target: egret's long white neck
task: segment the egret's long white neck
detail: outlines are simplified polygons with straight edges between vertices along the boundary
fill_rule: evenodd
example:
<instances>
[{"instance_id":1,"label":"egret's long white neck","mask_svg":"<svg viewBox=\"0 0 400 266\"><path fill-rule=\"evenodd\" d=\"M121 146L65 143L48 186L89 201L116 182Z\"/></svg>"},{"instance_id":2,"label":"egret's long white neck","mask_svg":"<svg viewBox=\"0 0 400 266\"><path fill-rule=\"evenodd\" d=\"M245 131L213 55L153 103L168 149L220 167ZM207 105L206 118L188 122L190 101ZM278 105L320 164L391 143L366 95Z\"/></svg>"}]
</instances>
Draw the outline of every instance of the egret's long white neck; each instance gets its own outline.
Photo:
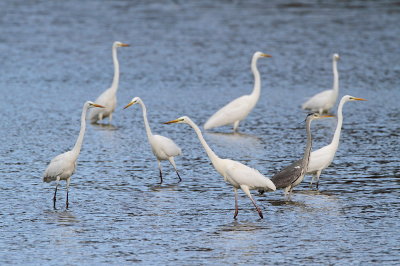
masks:
<instances>
[{"instance_id":1,"label":"egret's long white neck","mask_svg":"<svg viewBox=\"0 0 400 266\"><path fill-rule=\"evenodd\" d=\"M119 64L117 56L117 46L113 45L112 49L112 53L114 68L114 76L112 84L110 89L114 91L115 92L117 91L119 83Z\"/></svg>"},{"instance_id":2,"label":"egret's long white neck","mask_svg":"<svg viewBox=\"0 0 400 266\"><path fill-rule=\"evenodd\" d=\"M337 114L337 126L332 140L331 145L332 145L336 146L336 150L339 144L340 137L343 120L343 116L342 112L343 106L346 101L346 99L342 99L339 104Z\"/></svg>"},{"instance_id":3,"label":"egret's long white neck","mask_svg":"<svg viewBox=\"0 0 400 266\"><path fill-rule=\"evenodd\" d=\"M81 126L80 130L79 135L75 144L72 150L73 156L75 157L75 161L76 160L80 152L83 141L84 136L85 132L86 124L86 115L89 105L88 103L85 103L83 107L82 113L81 116Z\"/></svg>"},{"instance_id":4,"label":"egret's long white neck","mask_svg":"<svg viewBox=\"0 0 400 266\"><path fill-rule=\"evenodd\" d=\"M333 86L333 90L337 95L339 92L339 76L337 68L337 60L333 59L333 63L332 63L334 79Z\"/></svg>"},{"instance_id":5,"label":"egret's long white neck","mask_svg":"<svg viewBox=\"0 0 400 266\"><path fill-rule=\"evenodd\" d=\"M137 102L141 105L143 116L143 118L145 126L147 136L150 142L152 135L153 137L151 130L151 129L148 122L147 115L147 110L145 105L142 100L140 100Z\"/></svg>"},{"instance_id":6,"label":"egret's long white neck","mask_svg":"<svg viewBox=\"0 0 400 266\"><path fill-rule=\"evenodd\" d=\"M257 56L253 56L251 64L251 69L254 76L254 85L253 90L251 94L252 98L256 101L259 99L260 95L261 87L261 83L260 74L258 70L257 65L258 58Z\"/></svg>"},{"instance_id":7,"label":"egret's long white neck","mask_svg":"<svg viewBox=\"0 0 400 266\"><path fill-rule=\"evenodd\" d=\"M194 129L197 135L207 154L214 166L217 170L217 163L220 159L221 160L212 150L208 145L205 140L199 128L193 121L189 120L188 119L188 124Z\"/></svg>"}]
</instances>

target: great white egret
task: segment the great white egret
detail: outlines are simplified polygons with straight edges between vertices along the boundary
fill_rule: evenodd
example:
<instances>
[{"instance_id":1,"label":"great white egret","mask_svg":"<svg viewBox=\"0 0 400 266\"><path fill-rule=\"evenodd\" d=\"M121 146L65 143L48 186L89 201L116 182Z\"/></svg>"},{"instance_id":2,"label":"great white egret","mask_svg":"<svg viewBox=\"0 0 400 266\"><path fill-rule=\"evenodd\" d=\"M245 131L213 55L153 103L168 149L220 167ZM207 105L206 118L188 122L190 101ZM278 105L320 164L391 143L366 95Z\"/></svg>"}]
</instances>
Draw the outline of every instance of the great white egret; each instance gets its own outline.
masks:
<instances>
[{"instance_id":1,"label":"great white egret","mask_svg":"<svg viewBox=\"0 0 400 266\"><path fill-rule=\"evenodd\" d=\"M367 101L362 98L358 98L348 95L342 97L340 102L338 106L337 115L337 124L333 138L330 144L312 152L310 156L310 160L307 171L307 174L313 174L313 180L315 179L317 183L316 184L316 188L318 189L319 182L319 178L321 174L321 172L331 164L338 148L340 137L343 120L343 116L342 112L343 106L346 102L353 101ZM310 182L312 186L313 181Z\"/></svg>"},{"instance_id":2,"label":"great white egret","mask_svg":"<svg viewBox=\"0 0 400 266\"><path fill-rule=\"evenodd\" d=\"M255 52L252 58L251 67L254 77L254 87L252 93L248 95L244 95L232 101L223 107L208 119L208 120L204 125L204 129L206 130L226 125L233 124L233 130L236 131L239 125L240 121L244 120L250 112L255 106L260 96L261 86L260 74L257 68L257 60L262 57L271 57L271 55L265 54L261 52Z\"/></svg>"},{"instance_id":3,"label":"great white egret","mask_svg":"<svg viewBox=\"0 0 400 266\"><path fill-rule=\"evenodd\" d=\"M312 146L311 123L313 120L328 117L334 117L331 115L321 115L317 113L309 114L306 119L306 124L307 142L303 158L297 161L286 167L278 173L273 176L271 180L275 185L277 189L282 188L284 189L284 194L287 195L292 192L293 188L300 184L304 178L309 162L309 159Z\"/></svg>"},{"instance_id":4,"label":"great white egret","mask_svg":"<svg viewBox=\"0 0 400 266\"><path fill-rule=\"evenodd\" d=\"M143 101L138 97L136 97L131 100L132 101L123 108L125 109L134 104L138 103L141 105L146 132L153 153L157 159L159 168L160 178L160 185L163 181L162 175L161 160L168 160L174 168L179 179L181 182L181 178L179 174L175 164L174 157L181 154L181 149L170 139L160 135L153 135L150 128L147 118L147 112L146 107Z\"/></svg>"},{"instance_id":5,"label":"great white egret","mask_svg":"<svg viewBox=\"0 0 400 266\"><path fill-rule=\"evenodd\" d=\"M117 101L116 94L118 88L119 82L119 64L117 56L117 47L128 47L129 45L124 43L118 42L114 42L112 46L112 53L114 68L114 76L113 81L111 87L106 90L97 98L95 102L104 106L104 109L94 109L90 111L89 118L91 123L95 123L105 118L109 117L109 124L112 120L112 114L115 110Z\"/></svg>"},{"instance_id":6,"label":"great white egret","mask_svg":"<svg viewBox=\"0 0 400 266\"><path fill-rule=\"evenodd\" d=\"M338 54L332 54L334 80L332 89L323 91L315 95L307 101L302 105L302 109L310 110L314 112L318 112L321 114L324 112L328 112L335 104L338 97L339 91L339 76L337 68L337 62L340 58Z\"/></svg>"},{"instance_id":7,"label":"great white egret","mask_svg":"<svg viewBox=\"0 0 400 266\"><path fill-rule=\"evenodd\" d=\"M86 122L86 113L89 108L94 107L104 108L104 106L94 103L88 100L83 106L81 117L81 126L78 138L72 150L68 151L57 156L53 158L47 167L44 173L43 177L43 181L46 182L56 181L56 186L53 199L53 206L55 209L56 201L56 195L58 186L60 180L66 180L67 184L66 208L68 208L68 194L70 182L70 178L76 169L76 162L80 152L85 132Z\"/></svg>"},{"instance_id":8,"label":"great white egret","mask_svg":"<svg viewBox=\"0 0 400 266\"><path fill-rule=\"evenodd\" d=\"M206 142L198 126L187 116L184 116L177 119L165 123L165 124L178 123L184 123L189 125L193 128L217 172L223 176L225 181L229 183L233 186L235 194L235 211L234 218L236 219L238 212L237 189L242 189L252 202L257 210L260 217L263 218L262 212L251 195L250 190L259 189L276 191L276 187L271 180L264 176L257 170L249 167L239 162L228 159L221 159L213 152Z\"/></svg>"}]
</instances>

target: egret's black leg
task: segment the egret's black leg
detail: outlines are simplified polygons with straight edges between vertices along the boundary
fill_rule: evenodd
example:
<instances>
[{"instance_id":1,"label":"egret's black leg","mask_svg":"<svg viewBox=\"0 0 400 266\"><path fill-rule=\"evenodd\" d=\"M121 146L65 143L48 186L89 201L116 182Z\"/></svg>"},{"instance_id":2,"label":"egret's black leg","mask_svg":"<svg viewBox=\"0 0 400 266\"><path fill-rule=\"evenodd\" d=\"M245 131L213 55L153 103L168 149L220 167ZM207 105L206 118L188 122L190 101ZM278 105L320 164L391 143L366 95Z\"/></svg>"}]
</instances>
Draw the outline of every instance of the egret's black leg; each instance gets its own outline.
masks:
<instances>
[{"instance_id":1,"label":"egret's black leg","mask_svg":"<svg viewBox=\"0 0 400 266\"><path fill-rule=\"evenodd\" d=\"M163 182L162 172L160 168L159 175L160 173L160 184L164 183Z\"/></svg>"},{"instance_id":2,"label":"egret's black leg","mask_svg":"<svg viewBox=\"0 0 400 266\"><path fill-rule=\"evenodd\" d=\"M235 220L238 214L238 201L237 190L238 189L234 188L235 196L235 209L234 218Z\"/></svg>"},{"instance_id":3,"label":"egret's black leg","mask_svg":"<svg viewBox=\"0 0 400 266\"><path fill-rule=\"evenodd\" d=\"M182 180L177 170L176 171L177 176L178 174L179 182L183 181Z\"/></svg>"},{"instance_id":4,"label":"egret's black leg","mask_svg":"<svg viewBox=\"0 0 400 266\"><path fill-rule=\"evenodd\" d=\"M56 209L56 197L58 184L57 183L55 190L53 198L53 208Z\"/></svg>"},{"instance_id":5,"label":"egret's black leg","mask_svg":"<svg viewBox=\"0 0 400 266\"><path fill-rule=\"evenodd\" d=\"M57 175L56 182L56 186L53 198L53 208L56 209L56 196L59 183L60 179L59 175L58 177Z\"/></svg>"},{"instance_id":6,"label":"egret's black leg","mask_svg":"<svg viewBox=\"0 0 400 266\"><path fill-rule=\"evenodd\" d=\"M69 177L67 180L67 188L66 203L66 209L68 209L69 205L68 197L69 193L69 189L70 179Z\"/></svg>"},{"instance_id":7,"label":"egret's black leg","mask_svg":"<svg viewBox=\"0 0 400 266\"><path fill-rule=\"evenodd\" d=\"M162 184L163 183L162 172L161 164L159 160L158 161L159 170L160 176L160 184Z\"/></svg>"}]
</instances>

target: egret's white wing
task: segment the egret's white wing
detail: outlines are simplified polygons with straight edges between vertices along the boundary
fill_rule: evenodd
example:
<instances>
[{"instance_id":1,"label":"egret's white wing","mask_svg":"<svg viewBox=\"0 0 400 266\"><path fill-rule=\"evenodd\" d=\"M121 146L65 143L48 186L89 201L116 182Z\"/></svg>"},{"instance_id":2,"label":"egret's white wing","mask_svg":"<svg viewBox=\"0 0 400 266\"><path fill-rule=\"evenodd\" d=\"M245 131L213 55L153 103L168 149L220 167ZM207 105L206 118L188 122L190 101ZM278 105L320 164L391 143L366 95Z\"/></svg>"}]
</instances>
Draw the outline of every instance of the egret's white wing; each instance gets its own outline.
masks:
<instances>
[{"instance_id":1,"label":"egret's white wing","mask_svg":"<svg viewBox=\"0 0 400 266\"><path fill-rule=\"evenodd\" d=\"M209 129L221 126L232 124L236 121L244 119L252 109L250 97L249 95L244 95L232 101L223 107L208 119L204 126L205 129Z\"/></svg>"},{"instance_id":2,"label":"egret's white wing","mask_svg":"<svg viewBox=\"0 0 400 266\"><path fill-rule=\"evenodd\" d=\"M312 97L302 105L302 108L305 109L309 109L314 111L318 111L321 108L323 108L332 101L332 96L333 91L331 90L326 90L319 93L318 93Z\"/></svg>"},{"instance_id":3,"label":"egret's white wing","mask_svg":"<svg viewBox=\"0 0 400 266\"><path fill-rule=\"evenodd\" d=\"M103 118L104 118L110 115L115 109L116 103L116 99L115 92L109 89L108 89L102 93L96 100L95 103L106 107L104 108L94 108L90 110L89 118L92 122L96 122L98 119L99 114L103 114Z\"/></svg>"},{"instance_id":4,"label":"egret's white wing","mask_svg":"<svg viewBox=\"0 0 400 266\"><path fill-rule=\"evenodd\" d=\"M257 170L235 161L231 161L232 163L227 167L226 174L226 178L240 185L244 185L249 187L249 189L256 189L260 188L269 189L274 191L276 188L272 181L263 175Z\"/></svg>"},{"instance_id":5,"label":"egret's white wing","mask_svg":"<svg viewBox=\"0 0 400 266\"><path fill-rule=\"evenodd\" d=\"M170 139L166 137L159 135L153 135L153 137L154 141L158 144L163 152L169 157L173 156L177 156L181 154L181 149Z\"/></svg>"},{"instance_id":6,"label":"egret's white wing","mask_svg":"<svg viewBox=\"0 0 400 266\"><path fill-rule=\"evenodd\" d=\"M329 166L332 161L335 154L335 153L330 145L327 145L311 153L310 158L309 165L307 169L307 173L312 173L316 171L320 170L328 166Z\"/></svg>"},{"instance_id":7,"label":"egret's white wing","mask_svg":"<svg viewBox=\"0 0 400 266\"><path fill-rule=\"evenodd\" d=\"M68 170L72 172L71 174L74 172L75 168L74 166L72 169L68 169L71 165L71 151L67 152L63 153L53 158L47 167L44 173L43 178L44 182L49 182L53 180L58 176L62 176L65 171Z\"/></svg>"}]
</instances>

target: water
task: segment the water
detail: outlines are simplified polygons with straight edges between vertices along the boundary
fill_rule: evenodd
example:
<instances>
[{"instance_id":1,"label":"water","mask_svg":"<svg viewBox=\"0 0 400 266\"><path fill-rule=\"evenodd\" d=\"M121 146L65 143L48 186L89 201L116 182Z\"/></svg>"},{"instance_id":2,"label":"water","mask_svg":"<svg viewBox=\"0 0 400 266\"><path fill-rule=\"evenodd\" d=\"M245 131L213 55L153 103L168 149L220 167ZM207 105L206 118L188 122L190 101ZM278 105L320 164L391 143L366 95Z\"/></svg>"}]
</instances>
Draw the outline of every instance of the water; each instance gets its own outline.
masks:
<instances>
[{"instance_id":1,"label":"water","mask_svg":"<svg viewBox=\"0 0 400 266\"><path fill-rule=\"evenodd\" d=\"M275 1L202 1L198 3L149 1L75 1L1 1L0 6L0 53L1 65L0 86L2 98L0 189L0 264L126 264L130 262L147 264L398 264L400 257L399 194L400 160L399 145L400 7L397 1L318 1ZM308 97L332 85L331 53L339 52L340 96L347 94L368 99L368 101L347 103L340 147L332 166L322 173L319 193L308 189L309 177L297 188L290 201L285 201L281 191L254 197L264 212L265 219L259 219L249 199L240 191L238 220L233 220L234 193L212 167L193 131L186 125L162 125L167 121L186 114L200 124L225 103L251 90L253 82L249 66L251 55L258 50L271 54L272 58L260 59L258 64L262 79L262 95L257 106L241 126L239 134L230 134L231 128L221 128L204 136L218 155L243 162L269 176L301 156L305 145L304 112L298 107ZM111 43L116 40L129 43L132 47L119 49L121 76L117 107L111 127L88 126L76 173L71 180L70 209L65 210L65 181L58 192L57 211L52 208L53 184L42 183L41 176L51 158L73 146L78 133L81 108L85 100L93 100L112 83ZM148 146L139 105L121 110L134 96L140 96L146 104L152 131L171 137L183 148L183 155L175 159L183 180L179 185L171 166L164 162L165 183L159 187L157 164ZM321 147L330 141L335 125L335 119L313 122L314 147Z\"/></svg>"}]
</instances>

